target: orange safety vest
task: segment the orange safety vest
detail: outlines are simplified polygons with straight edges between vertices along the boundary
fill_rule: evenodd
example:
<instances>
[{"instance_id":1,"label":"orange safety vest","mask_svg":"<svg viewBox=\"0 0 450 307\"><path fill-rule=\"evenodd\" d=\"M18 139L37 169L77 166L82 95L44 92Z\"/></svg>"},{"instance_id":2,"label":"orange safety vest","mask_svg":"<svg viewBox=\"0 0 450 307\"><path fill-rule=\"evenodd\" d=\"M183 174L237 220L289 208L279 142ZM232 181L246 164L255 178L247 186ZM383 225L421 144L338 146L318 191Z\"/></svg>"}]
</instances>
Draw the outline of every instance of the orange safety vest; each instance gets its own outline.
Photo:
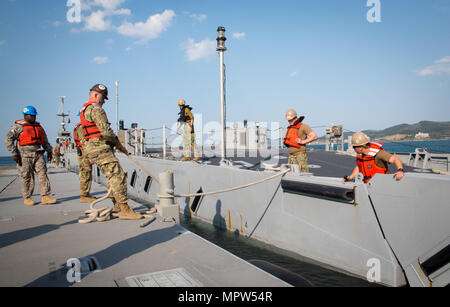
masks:
<instances>
[{"instance_id":1,"label":"orange safety vest","mask_svg":"<svg viewBox=\"0 0 450 307\"><path fill-rule=\"evenodd\" d=\"M19 136L19 145L21 146L34 145L43 145L46 137L45 131L44 130L41 126L39 122L36 122L33 124L28 123L24 120L17 120L15 123L23 126L23 131Z\"/></svg>"},{"instance_id":2,"label":"orange safety vest","mask_svg":"<svg viewBox=\"0 0 450 307\"><path fill-rule=\"evenodd\" d=\"M83 128L83 132L86 140L89 140L93 138L97 138L102 136L102 135L95 123L90 122L85 119L84 114L85 109L90 105L96 103L91 101L84 104L83 107L80 112L80 116L81 124Z\"/></svg>"},{"instance_id":3,"label":"orange safety vest","mask_svg":"<svg viewBox=\"0 0 450 307\"><path fill-rule=\"evenodd\" d=\"M387 174L389 173L387 167L381 167L377 166L375 162L375 157L377 153L385 149L382 148L383 144L381 143L374 142L370 144L370 151L368 155L363 155L361 154L357 155L357 164L360 170L364 176L364 182L367 183L372 179L374 175L378 173Z\"/></svg>"},{"instance_id":4,"label":"orange safety vest","mask_svg":"<svg viewBox=\"0 0 450 307\"><path fill-rule=\"evenodd\" d=\"M80 124L82 123L78 123L75 127L73 131L74 139L77 149L78 148L82 149L81 141L80 140L77 136L76 132L75 132L77 127L82 125Z\"/></svg>"},{"instance_id":5,"label":"orange safety vest","mask_svg":"<svg viewBox=\"0 0 450 307\"><path fill-rule=\"evenodd\" d=\"M298 144L296 141L299 137L299 132L300 128L302 125L302 123L297 123L299 124L289 126L287 129L286 135L284 139L284 144L289 147L301 148L302 145Z\"/></svg>"}]
</instances>

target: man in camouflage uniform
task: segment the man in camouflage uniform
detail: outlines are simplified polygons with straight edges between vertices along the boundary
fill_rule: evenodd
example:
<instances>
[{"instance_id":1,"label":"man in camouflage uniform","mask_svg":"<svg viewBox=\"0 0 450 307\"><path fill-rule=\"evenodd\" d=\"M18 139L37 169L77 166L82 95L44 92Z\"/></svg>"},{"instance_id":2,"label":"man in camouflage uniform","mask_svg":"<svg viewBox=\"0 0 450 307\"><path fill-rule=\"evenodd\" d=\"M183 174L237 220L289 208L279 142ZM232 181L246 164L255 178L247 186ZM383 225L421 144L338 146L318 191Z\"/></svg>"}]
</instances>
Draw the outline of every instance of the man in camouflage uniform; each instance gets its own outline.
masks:
<instances>
[{"instance_id":1,"label":"man in camouflage uniform","mask_svg":"<svg viewBox=\"0 0 450 307\"><path fill-rule=\"evenodd\" d=\"M128 156L128 153L112 130L106 114L102 107L107 99L108 91L104 85L97 84L90 89L89 101L85 103L80 113L81 124L82 124L86 147L85 151L89 160L96 164L107 179L107 187L112 190L112 194L114 206L114 211L119 211L119 219L141 219L143 216L134 212L128 205L127 186L126 176L117 159L114 154L114 147Z\"/></svg>"},{"instance_id":2,"label":"man in camouflage uniform","mask_svg":"<svg viewBox=\"0 0 450 307\"><path fill-rule=\"evenodd\" d=\"M84 135L81 123L79 123L74 130L74 138L77 150L79 171L80 191L80 203L89 203L95 200L97 197L89 196L92 183L92 166L89 160L85 151L86 141Z\"/></svg>"},{"instance_id":3,"label":"man in camouflage uniform","mask_svg":"<svg viewBox=\"0 0 450 307\"><path fill-rule=\"evenodd\" d=\"M54 161L57 169L58 167L59 169L60 159L60 154L61 156L60 147L61 146L59 142L60 141L57 141L57 145L55 146L54 153Z\"/></svg>"},{"instance_id":4,"label":"man in camouflage uniform","mask_svg":"<svg viewBox=\"0 0 450 307\"><path fill-rule=\"evenodd\" d=\"M288 164L295 164L299 165L299 172L309 172L308 163L308 159L306 151L306 145L314 141L318 138L316 133L307 125L302 123L304 116L298 117L296 111L291 109L286 112L286 119L289 123L290 126L287 129L286 136L284 140L284 144L288 147L289 155Z\"/></svg>"},{"instance_id":5,"label":"man in camouflage uniform","mask_svg":"<svg viewBox=\"0 0 450 307\"><path fill-rule=\"evenodd\" d=\"M183 135L184 145L185 157L180 160L182 161L191 161L191 150L194 154L194 161L199 161L200 159L197 147L195 142L194 121L194 117L191 111L193 109L186 104L184 99L178 99L178 105L180 109L180 116L178 120L179 124L176 132L178 135L178 131L184 123L184 128Z\"/></svg>"},{"instance_id":6,"label":"man in camouflage uniform","mask_svg":"<svg viewBox=\"0 0 450 307\"><path fill-rule=\"evenodd\" d=\"M17 120L6 136L5 144L8 150L12 153L13 159L17 164L18 172L22 179L22 192L24 200L24 204L28 206L32 206L36 203L31 199L34 189L34 173L37 173L38 180L40 188L40 193L42 197L41 204L53 204L57 201L50 197L51 189L50 183L47 174L46 162L44 156L44 151L47 151L47 156L50 162L52 155L52 148L48 141L47 137L44 130L36 120L37 111L32 105L24 108L23 112L24 116L24 120Z\"/></svg>"}]
</instances>

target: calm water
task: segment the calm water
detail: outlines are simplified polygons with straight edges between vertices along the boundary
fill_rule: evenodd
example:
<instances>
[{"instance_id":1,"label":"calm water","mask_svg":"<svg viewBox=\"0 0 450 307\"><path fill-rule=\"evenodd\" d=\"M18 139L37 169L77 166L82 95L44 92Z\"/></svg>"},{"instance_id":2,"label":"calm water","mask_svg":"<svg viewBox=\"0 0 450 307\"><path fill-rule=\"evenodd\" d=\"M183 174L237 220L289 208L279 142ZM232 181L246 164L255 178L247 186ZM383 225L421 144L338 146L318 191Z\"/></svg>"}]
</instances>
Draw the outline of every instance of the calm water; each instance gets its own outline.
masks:
<instances>
[{"instance_id":1,"label":"calm water","mask_svg":"<svg viewBox=\"0 0 450 307\"><path fill-rule=\"evenodd\" d=\"M381 142L384 144L383 148L387 151L391 153L400 152L411 153L415 152L415 148L426 148L429 152L436 153L450 153L450 140L437 140L435 141L423 141L401 142ZM311 148L324 150L326 145L310 145ZM344 150L348 150L348 144L344 144Z\"/></svg>"},{"instance_id":2,"label":"calm water","mask_svg":"<svg viewBox=\"0 0 450 307\"><path fill-rule=\"evenodd\" d=\"M11 156L6 156L8 157L0 157L0 167L5 166L15 166L16 164L13 160Z\"/></svg>"},{"instance_id":3,"label":"calm water","mask_svg":"<svg viewBox=\"0 0 450 307\"><path fill-rule=\"evenodd\" d=\"M248 261L253 260L263 260L283 268L299 275L311 282L316 287L380 287L380 285L374 284L362 279L350 276L333 270L311 260L300 256L251 239L245 238L237 234L220 229L208 223L182 216L180 220L183 227L230 252L240 258Z\"/></svg>"}]
</instances>

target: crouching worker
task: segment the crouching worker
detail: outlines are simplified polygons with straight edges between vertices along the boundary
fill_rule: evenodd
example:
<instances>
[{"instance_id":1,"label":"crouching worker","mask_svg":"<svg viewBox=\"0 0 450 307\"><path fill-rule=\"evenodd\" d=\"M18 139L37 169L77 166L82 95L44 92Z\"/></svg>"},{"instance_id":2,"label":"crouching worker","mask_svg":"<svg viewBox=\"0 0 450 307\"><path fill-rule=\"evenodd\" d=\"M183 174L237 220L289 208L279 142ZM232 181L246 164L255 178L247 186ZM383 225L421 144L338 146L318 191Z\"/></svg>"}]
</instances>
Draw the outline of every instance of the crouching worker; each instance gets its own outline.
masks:
<instances>
[{"instance_id":1,"label":"crouching worker","mask_svg":"<svg viewBox=\"0 0 450 307\"><path fill-rule=\"evenodd\" d=\"M387 152L382 148L383 144L376 142L370 142L369 138L362 132L357 132L352 137L352 146L357 154L357 165L349 176L345 176L342 180L343 183L353 180L357 175L358 173L362 173L364 177L364 182L367 183L372 179L374 175L378 173L385 174L389 174L388 168L388 164L393 164L397 167L397 171L394 175L397 181L401 180L404 176L404 171L402 163L398 157Z\"/></svg>"}]
</instances>

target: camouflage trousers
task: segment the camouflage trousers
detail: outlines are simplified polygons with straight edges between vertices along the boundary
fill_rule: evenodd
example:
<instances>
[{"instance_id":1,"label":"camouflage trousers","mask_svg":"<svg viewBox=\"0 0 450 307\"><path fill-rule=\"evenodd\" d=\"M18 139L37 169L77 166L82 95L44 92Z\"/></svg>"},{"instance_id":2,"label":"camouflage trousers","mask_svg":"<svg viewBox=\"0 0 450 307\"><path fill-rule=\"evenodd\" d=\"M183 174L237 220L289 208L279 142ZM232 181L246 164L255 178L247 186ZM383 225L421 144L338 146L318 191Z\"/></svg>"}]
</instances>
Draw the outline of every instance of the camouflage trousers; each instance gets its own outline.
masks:
<instances>
[{"instance_id":1,"label":"camouflage trousers","mask_svg":"<svg viewBox=\"0 0 450 307\"><path fill-rule=\"evenodd\" d=\"M43 152L37 152L32 156L25 156L21 155L22 166L18 166L18 172L22 180L22 194L24 198L28 198L32 196L34 190L35 184L35 174L36 172L40 190L41 196L45 196L50 194L51 190L50 182L47 173L47 168L46 163Z\"/></svg>"},{"instance_id":2,"label":"camouflage trousers","mask_svg":"<svg viewBox=\"0 0 450 307\"><path fill-rule=\"evenodd\" d=\"M185 157L191 157L191 153L193 150L194 156L195 157L199 157L199 155L197 147L195 141L195 133L194 133L190 124L186 123L184 126L183 136Z\"/></svg>"},{"instance_id":3,"label":"camouflage trousers","mask_svg":"<svg viewBox=\"0 0 450 307\"><path fill-rule=\"evenodd\" d=\"M59 168L60 160L60 158L58 154L54 154L54 159L56 167Z\"/></svg>"},{"instance_id":4,"label":"camouflage trousers","mask_svg":"<svg viewBox=\"0 0 450 307\"><path fill-rule=\"evenodd\" d=\"M128 202L127 187L127 183L126 176L117 159L112 151L106 151L108 152L96 153L88 153L88 159L95 163L106 178L107 182L107 189L112 189L112 196L113 202L121 204L125 204Z\"/></svg>"},{"instance_id":5,"label":"camouflage trousers","mask_svg":"<svg viewBox=\"0 0 450 307\"><path fill-rule=\"evenodd\" d=\"M308 173L309 171L308 164L308 160L307 153L305 152L300 152L298 153L289 155L288 164L298 164L300 172L303 172Z\"/></svg>"},{"instance_id":6,"label":"camouflage trousers","mask_svg":"<svg viewBox=\"0 0 450 307\"><path fill-rule=\"evenodd\" d=\"M79 173L80 189L80 196L89 196L90 191L92 183L92 166L89 161L85 153L81 156L78 156Z\"/></svg>"}]
</instances>

